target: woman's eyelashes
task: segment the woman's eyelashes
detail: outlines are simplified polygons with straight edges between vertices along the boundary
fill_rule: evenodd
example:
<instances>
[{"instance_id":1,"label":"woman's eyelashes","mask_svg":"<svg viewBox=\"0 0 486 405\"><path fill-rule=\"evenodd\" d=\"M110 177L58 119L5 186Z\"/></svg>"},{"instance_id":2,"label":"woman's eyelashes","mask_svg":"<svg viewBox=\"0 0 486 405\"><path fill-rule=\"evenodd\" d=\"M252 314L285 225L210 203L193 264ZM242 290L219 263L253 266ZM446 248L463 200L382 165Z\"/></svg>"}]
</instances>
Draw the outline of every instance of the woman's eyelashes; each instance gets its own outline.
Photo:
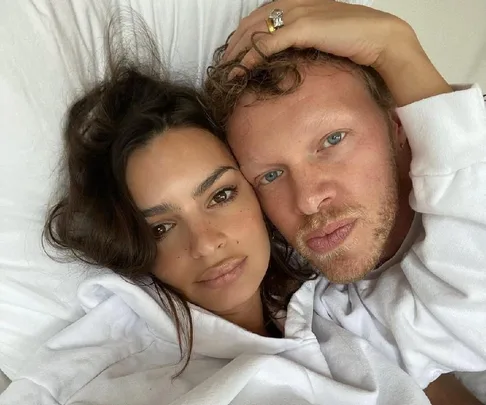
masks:
<instances>
[{"instance_id":1,"label":"woman's eyelashes","mask_svg":"<svg viewBox=\"0 0 486 405\"><path fill-rule=\"evenodd\" d=\"M238 193L238 189L237 186L227 186L216 191L211 197L206 207L212 209L218 206L222 206L229 203L235 199ZM177 225L173 222L164 222L152 226L152 232L156 240L161 240L167 236L167 234Z\"/></svg>"},{"instance_id":2,"label":"woman's eyelashes","mask_svg":"<svg viewBox=\"0 0 486 405\"><path fill-rule=\"evenodd\" d=\"M175 225L174 223L162 223L156 225L152 227L152 232L156 240L160 240L164 238L166 235Z\"/></svg>"},{"instance_id":3,"label":"woman's eyelashes","mask_svg":"<svg viewBox=\"0 0 486 405\"><path fill-rule=\"evenodd\" d=\"M223 205L228 203L234 200L238 194L238 190L236 186L229 186L218 190L212 197L208 205L208 209L218 205Z\"/></svg>"},{"instance_id":4,"label":"woman's eyelashes","mask_svg":"<svg viewBox=\"0 0 486 405\"><path fill-rule=\"evenodd\" d=\"M347 131L341 130L332 133L325 137L321 142L322 148L326 149L337 145L346 137L347 133Z\"/></svg>"}]
</instances>

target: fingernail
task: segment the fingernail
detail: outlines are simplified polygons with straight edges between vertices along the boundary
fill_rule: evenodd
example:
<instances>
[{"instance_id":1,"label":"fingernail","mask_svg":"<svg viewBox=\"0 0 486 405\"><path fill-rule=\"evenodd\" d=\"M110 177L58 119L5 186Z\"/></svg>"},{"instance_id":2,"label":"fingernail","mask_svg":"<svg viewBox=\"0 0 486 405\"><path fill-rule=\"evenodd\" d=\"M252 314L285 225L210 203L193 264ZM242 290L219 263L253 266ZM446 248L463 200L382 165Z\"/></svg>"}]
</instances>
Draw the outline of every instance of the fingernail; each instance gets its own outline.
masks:
<instances>
[{"instance_id":1,"label":"fingernail","mask_svg":"<svg viewBox=\"0 0 486 405\"><path fill-rule=\"evenodd\" d=\"M233 79L236 75L236 68L233 68L228 75L228 79L229 81Z\"/></svg>"},{"instance_id":2,"label":"fingernail","mask_svg":"<svg viewBox=\"0 0 486 405\"><path fill-rule=\"evenodd\" d=\"M241 68L243 67L236 67L232 69L228 75L228 80L232 80L236 77L242 75L244 72L245 71Z\"/></svg>"}]
</instances>

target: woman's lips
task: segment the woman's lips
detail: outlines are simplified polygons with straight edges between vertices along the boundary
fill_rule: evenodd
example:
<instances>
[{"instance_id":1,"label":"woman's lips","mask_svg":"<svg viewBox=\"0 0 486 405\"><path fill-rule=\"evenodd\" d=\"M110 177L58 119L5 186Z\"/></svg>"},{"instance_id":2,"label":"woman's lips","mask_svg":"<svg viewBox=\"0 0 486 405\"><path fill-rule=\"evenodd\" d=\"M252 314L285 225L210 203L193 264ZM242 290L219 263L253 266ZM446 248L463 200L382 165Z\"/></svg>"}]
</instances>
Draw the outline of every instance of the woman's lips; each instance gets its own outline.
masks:
<instances>
[{"instance_id":1,"label":"woman's lips","mask_svg":"<svg viewBox=\"0 0 486 405\"><path fill-rule=\"evenodd\" d=\"M220 288L233 282L243 273L247 257L240 257L238 258L233 258L227 259L220 263L207 269L203 274L201 278L197 283L205 287L215 289Z\"/></svg>"}]
</instances>

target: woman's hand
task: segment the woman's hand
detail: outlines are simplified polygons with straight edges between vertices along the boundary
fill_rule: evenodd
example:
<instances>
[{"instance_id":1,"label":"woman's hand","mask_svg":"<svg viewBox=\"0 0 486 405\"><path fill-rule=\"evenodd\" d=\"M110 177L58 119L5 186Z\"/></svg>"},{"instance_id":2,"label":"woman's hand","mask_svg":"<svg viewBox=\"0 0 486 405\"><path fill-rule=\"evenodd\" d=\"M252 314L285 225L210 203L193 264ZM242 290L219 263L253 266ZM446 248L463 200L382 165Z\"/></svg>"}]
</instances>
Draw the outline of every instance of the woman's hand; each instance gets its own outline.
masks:
<instances>
[{"instance_id":1,"label":"woman's hand","mask_svg":"<svg viewBox=\"0 0 486 405\"><path fill-rule=\"evenodd\" d=\"M409 25L393 15L363 6L345 4L330 0L278 0L261 7L242 20L238 28L230 39L225 55L225 60L230 60L237 56L241 51L252 47L252 35L256 32L267 32L266 19L273 9L280 9L284 11L283 18L285 25L271 35L257 35L256 44L264 54L269 55L291 47L308 48L315 48L328 53L348 58L360 65L378 66L382 63L388 50L395 47L421 47L413 31ZM259 55L254 49L250 49L243 60L243 64L249 68L259 60Z\"/></svg>"},{"instance_id":2,"label":"woman's hand","mask_svg":"<svg viewBox=\"0 0 486 405\"><path fill-rule=\"evenodd\" d=\"M346 4L330 0L277 0L256 10L243 20L230 39L224 57L224 61L230 61L246 49L248 49L240 64L250 69L261 60L261 54L251 45L255 44L259 51L268 56L291 47L304 48L313 48L339 56L348 58L357 64L371 66L377 70L387 83L398 105L403 105L438 94L451 91L448 85L434 67L423 50L412 28L406 22L390 14L364 6ZM265 20L273 9L283 9L284 26L269 35Z\"/></svg>"}]
</instances>

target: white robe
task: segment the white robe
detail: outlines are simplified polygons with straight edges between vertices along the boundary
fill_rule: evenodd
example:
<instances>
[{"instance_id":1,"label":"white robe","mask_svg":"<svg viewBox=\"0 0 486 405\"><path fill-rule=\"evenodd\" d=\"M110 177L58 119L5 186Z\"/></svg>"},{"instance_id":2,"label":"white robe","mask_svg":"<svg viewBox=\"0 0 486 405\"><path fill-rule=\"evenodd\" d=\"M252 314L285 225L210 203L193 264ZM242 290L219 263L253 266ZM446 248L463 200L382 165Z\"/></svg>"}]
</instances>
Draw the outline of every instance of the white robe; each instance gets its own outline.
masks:
<instances>
[{"instance_id":1,"label":"white robe","mask_svg":"<svg viewBox=\"0 0 486 405\"><path fill-rule=\"evenodd\" d=\"M347 404L351 405L430 404L420 388L403 370L387 360L365 341L337 326L334 322L313 315L315 281L306 282L294 295L289 305L285 322L285 337L281 339L267 338L251 333L208 312L196 307L191 308L195 328L194 345L191 361L181 377L171 380L180 367L178 363L180 356L175 329L172 321L149 292L122 280L114 274L105 274L84 283L78 295L87 314L44 345L19 379L14 381L0 397L0 405L155 405L178 404L209 405L262 405Z\"/></svg>"}]
</instances>

